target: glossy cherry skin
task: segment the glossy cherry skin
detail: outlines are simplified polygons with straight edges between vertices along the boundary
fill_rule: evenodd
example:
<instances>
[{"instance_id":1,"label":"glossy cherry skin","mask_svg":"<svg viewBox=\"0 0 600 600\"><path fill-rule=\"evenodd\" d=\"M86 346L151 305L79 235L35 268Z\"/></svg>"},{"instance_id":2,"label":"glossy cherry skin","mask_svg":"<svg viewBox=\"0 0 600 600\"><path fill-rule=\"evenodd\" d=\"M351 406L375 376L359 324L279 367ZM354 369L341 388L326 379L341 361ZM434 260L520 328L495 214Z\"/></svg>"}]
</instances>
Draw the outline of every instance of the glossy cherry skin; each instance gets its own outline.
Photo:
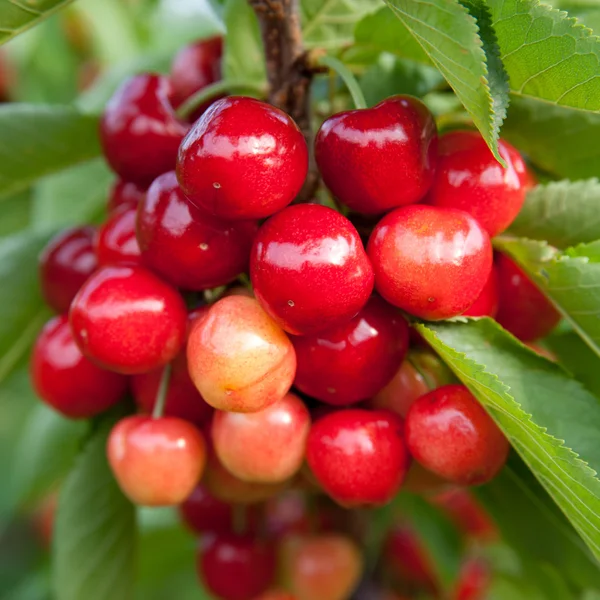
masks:
<instances>
[{"instance_id":1,"label":"glossy cherry skin","mask_svg":"<svg viewBox=\"0 0 600 600\"><path fill-rule=\"evenodd\" d=\"M116 179L111 188L107 205L107 210L109 213L124 205L129 207L136 208L145 195L146 191L146 187L137 185L138 184L120 179Z\"/></svg>"},{"instance_id":2,"label":"glossy cherry skin","mask_svg":"<svg viewBox=\"0 0 600 600\"><path fill-rule=\"evenodd\" d=\"M72 303L69 317L75 340L85 355L101 366L126 374L143 373L163 366L176 356L185 341L187 318L186 307L180 295L172 288L144 268L135 266L108 266L100 269L87 280Z\"/></svg>"},{"instance_id":3,"label":"glossy cherry skin","mask_svg":"<svg viewBox=\"0 0 600 600\"><path fill-rule=\"evenodd\" d=\"M193 126L181 144L177 161L177 177L184 192L194 204L213 215L225 219L255 219L267 217L290 204L302 187L308 170L308 150L302 133L290 117L282 111L261 101L245 97L229 97L214 102Z\"/></svg>"},{"instance_id":4,"label":"glossy cherry skin","mask_svg":"<svg viewBox=\"0 0 600 600\"><path fill-rule=\"evenodd\" d=\"M221 600L253 600L258 595L266 591L272 583L275 575L276 559L274 549L270 543L261 541L250 536L239 536L232 534L220 534L206 537L199 547L197 558L197 570L199 576L211 593Z\"/></svg>"},{"instance_id":5,"label":"glossy cherry skin","mask_svg":"<svg viewBox=\"0 0 600 600\"><path fill-rule=\"evenodd\" d=\"M380 214L393 208L417 202L425 196L433 180L436 161L437 131L433 115L419 99L409 96L398 95L389 98L369 109L354 110L334 115L325 121L317 134L315 144L315 157L324 182L336 197L354 211L365 214Z\"/></svg>"},{"instance_id":6,"label":"glossy cherry skin","mask_svg":"<svg viewBox=\"0 0 600 600\"><path fill-rule=\"evenodd\" d=\"M233 280L247 269L252 242L258 228L255 221L228 222L214 217L198 209L186 199L177 182L175 172L171 171L158 177L150 187L138 210L137 233L145 264L175 286L190 290L201 290L221 286Z\"/></svg>"},{"instance_id":7,"label":"glossy cherry skin","mask_svg":"<svg viewBox=\"0 0 600 600\"><path fill-rule=\"evenodd\" d=\"M127 388L127 379L122 375L102 369L83 356L75 342L66 315L55 317L48 321L40 333L34 346L31 358L31 377L34 388L39 397L60 413L71 418L87 418L97 415L118 402L123 396Z\"/></svg>"},{"instance_id":8,"label":"glossy cherry skin","mask_svg":"<svg viewBox=\"0 0 600 600\"><path fill-rule=\"evenodd\" d=\"M494 318L498 312L499 302L499 288L497 267L493 266L487 281L478 297L475 301L463 314L463 316L482 317L486 316Z\"/></svg>"},{"instance_id":9,"label":"glossy cherry skin","mask_svg":"<svg viewBox=\"0 0 600 600\"><path fill-rule=\"evenodd\" d=\"M365 505L381 505L390 501L399 489L404 479L410 460L404 438L402 418L388 411L372 411L361 409L348 409L332 412L314 423L308 438L306 458L312 472L325 491L337 502L347 507Z\"/></svg>"},{"instance_id":10,"label":"glossy cherry skin","mask_svg":"<svg viewBox=\"0 0 600 600\"><path fill-rule=\"evenodd\" d=\"M426 468L445 479L461 485L479 485L491 480L500 470L505 463L510 447L506 438L493 420L466 387L459 385L445 385L423 396L412 405L407 415L405 424L407 445L413 457Z\"/></svg>"},{"instance_id":11,"label":"glossy cherry skin","mask_svg":"<svg viewBox=\"0 0 600 600\"><path fill-rule=\"evenodd\" d=\"M416 205L396 209L384 217L375 228L369 240L367 251L375 273L375 288L387 301L417 317L429 320L438 320L460 315L474 303L486 284L492 267L492 245L488 235L473 217L459 210Z\"/></svg>"},{"instance_id":12,"label":"glossy cherry skin","mask_svg":"<svg viewBox=\"0 0 600 600\"><path fill-rule=\"evenodd\" d=\"M215 451L223 465L233 474L242 480L254 482L275 483L285 481L293 476L301 467L304 457L307 437L310 429L310 416L308 410L300 398L288 392L282 399L260 411L249 413L240 413L216 411L212 423L212 439Z\"/></svg>"},{"instance_id":13,"label":"glossy cherry skin","mask_svg":"<svg viewBox=\"0 0 600 600\"><path fill-rule=\"evenodd\" d=\"M163 506L179 504L188 497L201 477L206 461L206 445L200 430L186 421L173 417L154 418L143 416L132 416L123 419L116 424L110 433L107 445L107 454L109 463L122 490L134 503L147 506Z\"/></svg>"},{"instance_id":14,"label":"glossy cherry skin","mask_svg":"<svg viewBox=\"0 0 600 600\"><path fill-rule=\"evenodd\" d=\"M204 317L196 322L190 331L187 348L187 355L190 375L196 386L207 402L219 410L238 412L254 412L263 409L284 397L292 384L296 370L296 356L292 344L282 330L262 309L255 299L239 295L223 297L211 307Z\"/></svg>"},{"instance_id":15,"label":"glossy cherry skin","mask_svg":"<svg viewBox=\"0 0 600 600\"><path fill-rule=\"evenodd\" d=\"M142 261L140 248L136 236L136 219L137 211L135 207L125 205L114 210L103 225L99 228L95 241L96 255L100 266L124 264L141 265Z\"/></svg>"},{"instance_id":16,"label":"glossy cherry skin","mask_svg":"<svg viewBox=\"0 0 600 600\"><path fill-rule=\"evenodd\" d=\"M117 90L108 103L101 120L100 129L100 137L105 157L112 169L123 179L135 182L140 185L149 185L159 174L173 169L180 144L189 127L177 119L169 100L171 89L168 79L162 76L151 74L140 74L127 79Z\"/></svg>"},{"instance_id":17,"label":"glossy cherry skin","mask_svg":"<svg viewBox=\"0 0 600 600\"><path fill-rule=\"evenodd\" d=\"M531 187L532 179L519 152L506 141L500 140L498 146L500 154L508 166L504 169L494 157L480 133L475 131L451 131L440 138L438 152L438 162L434 181L428 196L428 202L435 206L460 209L472 214L492 237L502 232L513 222L523 205L527 190Z\"/></svg>"},{"instance_id":18,"label":"glossy cherry skin","mask_svg":"<svg viewBox=\"0 0 600 600\"><path fill-rule=\"evenodd\" d=\"M550 333L561 319L561 315L533 282L517 264L506 255L498 253L495 264L498 272L499 298L499 307L496 317L497 322L516 337L523 341L532 341L544 337Z\"/></svg>"},{"instance_id":19,"label":"glossy cherry skin","mask_svg":"<svg viewBox=\"0 0 600 600\"><path fill-rule=\"evenodd\" d=\"M292 338L297 358L297 369L294 385L301 391L312 397L336 406L346 405L370 398L390 382L405 357L409 345L408 324L398 310L377 296L373 296L359 313L347 323L312 336L301 336Z\"/></svg>"},{"instance_id":20,"label":"glossy cherry skin","mask_svg":"<svg viewBox=\"0 0 600 600\"><path fill-rule=\"evenodd\" d=\"M56 311L60 313L67 312L73 299L83 284L98 266L94 247L95 227L84 226L65 230L50 240L40 255L39 260L39 271L41 290L47 304Z\"/></svg>"},{"instance_id":21,"label":"glossy cherry skin","mask_svg":"<svg viewBox=\"0 0 600 600\"><path fill-rule=\"evenodd\" d=\"M330 208L314 204L301 204L288 207L272 217L261 227L253 245L250 263L250 274L256 297L263 307L285 331L298 335L311 334L347 322L365 305L373 289L373 271L357 231L347 218Z\"/></svg>"}]
</instances>

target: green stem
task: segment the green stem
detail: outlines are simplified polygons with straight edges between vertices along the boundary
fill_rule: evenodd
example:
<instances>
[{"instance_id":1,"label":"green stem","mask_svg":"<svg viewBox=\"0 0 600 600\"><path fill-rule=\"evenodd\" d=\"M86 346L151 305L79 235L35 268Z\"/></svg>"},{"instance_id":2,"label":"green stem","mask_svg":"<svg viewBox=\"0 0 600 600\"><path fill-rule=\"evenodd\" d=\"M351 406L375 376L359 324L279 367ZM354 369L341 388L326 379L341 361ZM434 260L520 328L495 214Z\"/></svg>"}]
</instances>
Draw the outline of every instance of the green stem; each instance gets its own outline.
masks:
<instances>
[{"instance_id":1,"label":"green stem","mask_svg":"<svg viewBox=\"0 0 600 600\"><path fill-rule=\"evenodd\" d=\"M237 93L244 94L244 93L262 97L266 96L266 91L264 87L253 82L238 80L222 80L207 86L196 93L186 100L183 104L179 106L176 112L177 116L181 119L187 119L200 106L209 101L225 94Z\"/></svg>"},{"instance_id":2,"label":"green stem","mask_svg":"<svg viewBox=\"0 0 600 600\"><path fill-rule=\"evenodd\" d=\"M152 414L152 418L157 419L163 416L171 373L171 364L167 364L164 369L161 378Z\"/></svg>"},{"instance_id":3,"label":"green stem","mask_svg":"<svg viewBox=\"0 0 600 600\"><path fill-rule=\"evenodd\" d=\"M355 77L348 67L338 59L328 55L326 55L319 58L318 62L323 65L328 67L336 72L343 81L351 95L355 106L358 109L364 109L368 107L363 93Z\"/></svg>"}]
</instances>

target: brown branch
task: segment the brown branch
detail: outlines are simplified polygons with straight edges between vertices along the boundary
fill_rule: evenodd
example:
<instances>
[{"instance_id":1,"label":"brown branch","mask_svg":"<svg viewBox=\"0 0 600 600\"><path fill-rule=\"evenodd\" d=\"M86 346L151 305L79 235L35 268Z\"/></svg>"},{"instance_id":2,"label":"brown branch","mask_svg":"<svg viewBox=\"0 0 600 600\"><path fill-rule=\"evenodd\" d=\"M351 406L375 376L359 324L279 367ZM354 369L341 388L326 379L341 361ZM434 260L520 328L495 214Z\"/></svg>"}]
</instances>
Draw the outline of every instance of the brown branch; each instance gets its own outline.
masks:
<instances>
[{"instance_id":1,"label":"brown branch","mask_svg":"<svg viewBox=\"0 0 600 600\"><path fill-rule=\"evenodd\" d=\"M269 101L289 114L295 121L303 132L311 153L311 162L305 186L298 197L302 202L312 199L318 185L319 177L312 155L313 143L313 135L311 123L310 87L314 71L308 63L307 54L304 50L298 6L298 0L247 0L256 14L259 22L265 51L267 72L269 87Z\"/></svg>"}]
</instances>

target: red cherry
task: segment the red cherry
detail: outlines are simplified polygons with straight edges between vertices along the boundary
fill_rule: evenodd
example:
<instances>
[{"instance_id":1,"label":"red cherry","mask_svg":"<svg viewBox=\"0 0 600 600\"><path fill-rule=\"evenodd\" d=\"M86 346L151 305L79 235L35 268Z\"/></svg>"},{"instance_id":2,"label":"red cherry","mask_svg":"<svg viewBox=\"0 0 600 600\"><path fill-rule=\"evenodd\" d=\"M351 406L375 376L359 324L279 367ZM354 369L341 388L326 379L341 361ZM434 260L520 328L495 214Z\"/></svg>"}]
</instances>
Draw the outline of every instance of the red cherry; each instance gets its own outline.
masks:
<instances>
[{"instance_id":1,"label":"red cherry","mask_svg":"<svg viewBox=\"0 0 600 600\"><path fill-rule=\"evenodd\" d=\"M228 219L254 219L267 217L288 205L300 191L308 170L308 152L306 143L298 127L288 115L271 105L247 97L229 97L214 102L194 125L181 144L177 162L177 177L184 192L195 205L218 217Z\"/></svg>"},{"instance_id":2,"label":"red cherry","mask_svg":"<svg viewBox=\"0 0 600 600\"><path fill-rule=\"evenodd\" d=\"M83 284L98 266L93 243L96 228L86 226L69 229L62 232L50 240L40 255L39 264L40 284L45 301L56 311L60 313L67 312L73 299Z\"/></svg>"},{"instance_id":3,"label":"red cherry","mask_svg":"<svg viewBox=\"0 0 600 600\"><path fill-rule=\"evenodd\" d=\"M292 477L301 467L305 453L306 441L310 427L310 416L308 410L300 398L293 394L288 393L282 399L260 411L249 413L239 413L216 411L212 423L212 439L215 451L223 465L233 474L242 480L254 482L275 483L284 481Z\"/></svg>"},{"instance_id":4,"label":"red cherry","mask_svg":"<svg viewBox=\"0 0 600 600\"><path fill-rule=\"evenodd\" d=\"M95 242L96 252L99 265L103 266L107 265L128 264L141 265L141 254L135 232L137 209L130 206L125 205L118 208L112 212L105 223L99 228Z\"/></svg>"},{"instance_id":5,"label":"red cherry","mask_svg":"<svg viewBox=\"0 0 600 600\"><path fill-rule=\"evenodd\" d=\"M247 269L252 241L258 228L255 221L226 222L208 215L189 203L177 183L175 171L160 175L150 187L138 210L137 233L145 264L175 286L192 290L201 290L221 286L233 280Z\"/></svg>"},{"instance_id":6,"label":"red cherry","mask_svg":"<svg viewBox=\"0 0 600 600\"><path fill-rule=\"evenodd\" d=\"M380 505L389 502L399 490L409 465L409 457L404 440L402 419L393 413L386 411L372 411L361 409L350 409L333 412L314 423L310 432L307 445L307 461L313 473L323 488L331 497L344 506L354 506L366 504Z\"/></svg>"},{"instance_id":7,"label":"red cherry","mask_svg":"<svg viewBox=\"0 0 600 600\"><path fill-rule=\"evenodd\" d=\"M108 460L115 476L123 492L136 504L148 506L163 506L179 504L190 495L203 472L206 460L206 445L200 430L184 420L172 417L153 418L144 416L132 416L123 419L116 424L110 433L107 445Z\"/></svg>"},{"instance_id":8,"label":"red cherry","mask_svg":"<svg viewBox=\"0 0 600 600\"><path fill-rule=\"evenodd\" d=\"M390 382L403 360L408 349L409 339L407 322L396 308L388 304L379 297L373 296L359 313L347 323L313 336L293 337L293 342L297 358L297 371L294 385L301 391L312 397L336 406L346 405L370 398Z\"/></svg>"},{"instance_id":9,"label":"red cherry","mask_svg":"<svg viewBox=\"0 0 600 600\"><path fill-rule=\"evenodd\" d=\"M464 210L476 218L492 238L503 231L514 221L522 206L527 190L531 187L532 179L519 152L507 142L500 140L498 146L500 154L507 164L507 169L503 168L494 157L482 136L476 131L452 131L442 136L439 143L438 162L434 181L428 197L428 202L436 206Z\"/></svg>"},{"instance_id":10,"label":"red cherry","mask_svg":"<svg viewBox=\"0 0 600 600\"><path fill-rule=\"evenodd\" d=\"M484 600L489 597L488 594L492 579L492 573L489 565L483 558L473 557L467 559L463 564L460 571L458 581L451 597L451 600Z\"/></svg>"},{"instance_id":11,"label":"red cherry","mask_svg":"<svg viewBox=\"0 0 600 600\"><path fill-rule=\"evenodd\" d=\"M499 303L499 294L498 275L497 268L493 266L488 279L483 289L478 297L472 305L463 314L463 316L482 317L486 316L494 318L497 314Z\"/></svg>"},{"instance_id":12,"label":"red cherry","mask_svg":"<svg viewBox=\"0 0 600 600\"><path fill-rule=\"evenodd\" d=\"M473 217L459 210L417 205L397 209L385 216L375 228L369 241L367 251L375 272L375 289L389 302L420 318L431 320L438 320L460 315L472 305L483 289L488 279L492 265L492 247L489 237Z\"/></svg>"},{"instance_id":13,"label":"red cherry","mask_svg":"<svg viewBox=\"0 0 600 600\"><path fill-rule=\"evenodd\" d=\"M97 415L118 402L123 396L127 387L127 379L122 375L101 369L82 355L73 338L66 314L55 317L48 321L40 333L34 346L31 361L31 375L34 388L42 400L64 415L71 418L87 418Z\"/></svg>"},{"instance_id":14,"label":"red cherry","mask_svg":"<svg viewBox=\"0 0 600 600\"><path fill-rule=\"evenodd\" d=\"M101 120L100 137L106 158L113 170L125 180L135 182L141 185L148 184L160 174L174 168L179 146L189 127L178 120L169 101L171 90L168 78L151 74L140 74L127 79L118 89L108 103Z\"/></svg>"},{"instance_id":15,"label":"red cherry","mask_svg":"<svg viewBox=\"0 0 600 600\"><path fill-rule=\"evenodd\" d=\"M198 533L214 532L215 533L231 531L233 522L233 508L231 504L228 504L212 496L205 486L200 484L196 486L192 492L179 507L179 512L183 520L191 531Z\"/></svg>"},{"instance_id":16,"label":"red cherry","mask_svg":"<svg viewBox=\"0 0 600 600\"><path fill-rule=\"evenodd\" d=\"M277 589L271 589L262 594L252 600L298 600L296 596L294 596L283 590Z\"/></svg>"},{"instance_id":17,"label":"red cherry","mask_svg":"<svg viewBox=\"0 0 600 600\"><path fill-rule=\"evenodd\" d=\"M133 182L125 181L121 179L116 179L111 189L107 205L107 210L109 213L124 205L129 207L136 208L145 195L147 189Z\"/></svg>"},{"instance_id":18,"label":"red cherry","mask_svg":"<svg viewBox=\"0 0 600 600\"><path fill-rule=\"evenodd\" d=\"M499 324L522 341L532 341L544 337L550 333L561 319L561 315L533 282L517 264L507 256L499 253L496 258L496 265L498 273L499 297L499 307L496 318Z\"/></svg>"},{"instance_id":19,"label":"red cherry","mask_svg":"<svg viewBox=\"0 0 600 600\"><path fill-rule=\"evenodd\" d=\"M261 410L284 397L292 384L296 369L296 358L293 346L285 334L262 309L255 299L239 295L223 297L211 307L204 317L194 323L189 335L187 353L190 375L196 386L207 402L219 410L239 412L253 412Z\"/></svg>"},{"instance_id":20,"label":"red cherry","mask_svg":"<svg viewBox=\"0 0 600 600\"><path fill-rule=\"evenodd\" d=\"M264 515L264 529L267 535L271 538L280 538L285 535L294 534L307 533L313 524L311 521L312 514L308 514L308 503L306 494L302 491L296 489L292 489L266 501ZM323 515L322 511L318 511L318 515L314 514L320 519Z\"/></svg>"},{"instance_id":21,"label":"red cherry","mask_svg":"<svg viewBox=\"0 0 600 600\"><path fill-rule=\"evenodd\" d=\"M187 314L185 304L177 292L144 268L135 266L108 266L100 269L89 278L73 301L70 312L70 321L75 340L85 355L96 363L116 371L128 374L140 373L159 368L174 359L185 340Z\"/></svg>"},{"instance_id":22,"label":"red cherry","mask_svg":"<svg viewBox=\"0 0 600 600\"><path fill-rule=\"evenodd\" d=\"M264 308L283 329L294 334L308 334L344 323L354 316L366 303L373 288L373 271L357 231L348 219L330 208L314 204L302 204L288 207L267 221L260 229L254 242L250 264L250 274L256 297Z\"/></svg>"},{"instance_id":23,"label":"red cherry","mask_svg":"<svg viewBox=\"0 0 600 600\"><path fill-rule=\"evenodd\" d=\"M315 144L315 157L326 185L339 200L355 211L366 214L378 214L396 207L417 202L424 197L433 180L436 159L437 133L433 115L421 101L414 97L398 95L387 99L370 109L354 110L334 115L325 121L317 134Z\"/></svg>"},{"instance_id":24,"label":"red cherry","mask_svg":"<svg viewBox=\"0 0 600 600\"><path fill-rule=\"evenodd\" d=\"M506 460L510 446L505 436L492 419L467 388L461 385L445 385L423 396L412 405L406 417L406 440L412 456L425 467L440 476L460 485L479 485L491 480L501 469Z\"/></svg>"},{"instance_id":25,"label":"red cherry","mask_svg":"<svg viewBox=\"0 0 600 600\"><path fill-rule=\"evenodd\" d=\"M223 600L253 600L258 595L266 591L272 583L275 575L276 560L272 545L261 541L249 536L238 536L231 534L221 534L206 537L198 550L197 561L197 567L198 575L212 594Z\"/></svg>"}]
</instances>

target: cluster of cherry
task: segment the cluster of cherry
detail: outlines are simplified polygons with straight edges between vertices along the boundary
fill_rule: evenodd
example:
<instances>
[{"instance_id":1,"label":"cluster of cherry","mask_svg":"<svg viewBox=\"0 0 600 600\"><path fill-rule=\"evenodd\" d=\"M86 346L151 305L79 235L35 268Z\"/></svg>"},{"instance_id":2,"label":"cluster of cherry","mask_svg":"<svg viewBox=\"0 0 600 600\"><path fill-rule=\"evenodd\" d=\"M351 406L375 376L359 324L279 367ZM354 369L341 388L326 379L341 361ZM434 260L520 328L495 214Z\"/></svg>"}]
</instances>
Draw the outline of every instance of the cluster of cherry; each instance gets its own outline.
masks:
<instances>
[{"instance_id":1,"label":"cluster of cherry","mask_svg":"<svg viewBox=\"0 0 600 600\"><path fill-rule=\"evenodd\" d=\"M40 258L41 285L47 302L58 314L40 332L32 357L32 380L40 397L68 418L88 418L107 410L131 391L141 413L118 421L108 440L108 459L121 488L136 504L153 506L180 504L197 531L220 531L199 549L199 571L210 589L223 600L253 599L270 586L274 570L270 545L248 524L245 537L232 534L230 505L261 502L291 487L324 493L344 507L383 505L398 493L413 457L422 467L453 484L472 485L488 482L504 464L510 444L465 386L426 381L406 358L409 347L409 325L399 308L420 319L435 320L461 315L491 315L524 341L540 337L555 325L559 316L510 259L499 255L494 266L491 237L504 230L516 216L533 181L519 153L506 142L499 143L506 170L498 164L477 132L453 131L438 139L434 117L419 99L395 95L370 109L335 114L324 122L316 136L315 156L323 181L348 216L319 203L294 203L308 174L309 152L301 131L288 115L267 103L247 97L226 97L198 108L191 124L178 117L174 109L219 77L221 41L215 38L186 48L177 56L170 77L142 73L124 82L105 108L100 133L106 159L118 176L108 202L108 219L99 227L72 228L52 240ZM338 557L344 567L328 584L315 582L299 567L287 577L293 595L267 597L338 600L347 599L361 572L359 553L347 537L296 540L286 546L287 565ZM352 219L371 223L366 249Z\"/></svg>"}]
</instances>

